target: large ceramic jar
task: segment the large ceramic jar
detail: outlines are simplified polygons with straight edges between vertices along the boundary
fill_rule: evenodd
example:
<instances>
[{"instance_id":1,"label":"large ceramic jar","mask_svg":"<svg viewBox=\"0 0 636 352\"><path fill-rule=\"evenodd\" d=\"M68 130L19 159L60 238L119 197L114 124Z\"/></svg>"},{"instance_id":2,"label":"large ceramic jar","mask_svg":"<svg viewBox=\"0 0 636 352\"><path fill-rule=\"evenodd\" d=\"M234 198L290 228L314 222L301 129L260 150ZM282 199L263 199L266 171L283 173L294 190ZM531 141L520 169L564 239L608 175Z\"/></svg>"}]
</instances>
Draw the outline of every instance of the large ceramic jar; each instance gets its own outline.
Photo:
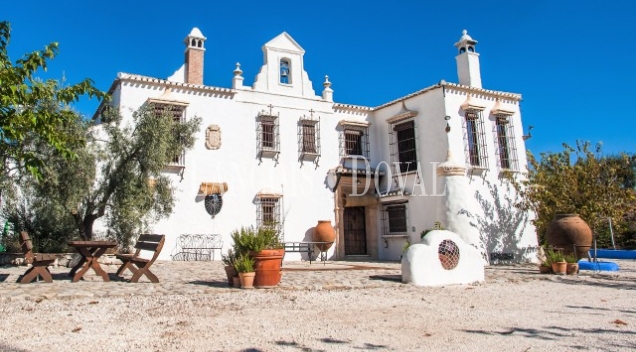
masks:
<instances>
[{"instance_id":1,"label":"large ceramic jar","mask_svg":"<svg viewBox=\"0 0 636 352\"><path fill-rule=\"evenodd\" d=\"M313 242L331 242L328 244L319 244L317 245L322 252L327 251L332 245L335 240L335 231L331 224L330 220L319 220L314 232L313 237Z\"/></svg>"},{"instance_id":2,"label":"large ceramic jar","mask_svg":"<svg viewBox=\"0 0 636 352\"><path fill-rule=\"evenodd\" d=\"M592 244L592 232L587 223L576 214L556 214L546 230L546 239L549 245L553 247L562 248L564 254L573 253L575 248L579 259L587 258Z\"/></svg>"}]
</instances>

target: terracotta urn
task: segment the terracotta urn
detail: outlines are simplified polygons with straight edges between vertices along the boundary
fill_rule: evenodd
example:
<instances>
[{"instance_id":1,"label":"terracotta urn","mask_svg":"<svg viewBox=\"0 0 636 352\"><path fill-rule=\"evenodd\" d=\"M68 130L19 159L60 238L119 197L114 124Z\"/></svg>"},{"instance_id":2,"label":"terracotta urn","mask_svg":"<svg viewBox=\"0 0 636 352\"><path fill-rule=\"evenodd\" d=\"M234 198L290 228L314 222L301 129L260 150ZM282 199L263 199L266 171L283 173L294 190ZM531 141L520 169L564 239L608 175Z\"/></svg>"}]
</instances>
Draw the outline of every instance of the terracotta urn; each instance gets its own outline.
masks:
<instances>
[{"instance_id":1,"label":"terracotta urn","mask_svg":"<svg viewBox=\"0 0 636 352\"><path fill-rule=\"evenodd\" d=\"M238 273L232 265L229 265L224 267L228 281L228 285L231 286L233 286L233 278L238 275Z\"/></svg>"},{"instance_id":2,"label":"terracotta urn","mask_svg":"<svg viewBox=\"0 0 636 352\"><path fill-rule=\"evenodd\" d=\"M335 240L335 230L331 224L330 220L319 220L317 225L315 228L313 235L313 242L331 242L328 244L321 244L317 245L322 252L327 251L332 245Z\"/></svg>"},{"instance_id":3,"label":"terracotta urn","mask_svg":"<svg viewBox=\"0 0 636 352\"><path fill-rule=\"evenodd\" d=\"M574 253L575 247L578 259L587 258L592 244L592 232L587 223L576 214L556 214L551 222L548 226L546 233L546 239L549 245L557 248L561 248L564 254Z\"/></svg>"}]
</instances>

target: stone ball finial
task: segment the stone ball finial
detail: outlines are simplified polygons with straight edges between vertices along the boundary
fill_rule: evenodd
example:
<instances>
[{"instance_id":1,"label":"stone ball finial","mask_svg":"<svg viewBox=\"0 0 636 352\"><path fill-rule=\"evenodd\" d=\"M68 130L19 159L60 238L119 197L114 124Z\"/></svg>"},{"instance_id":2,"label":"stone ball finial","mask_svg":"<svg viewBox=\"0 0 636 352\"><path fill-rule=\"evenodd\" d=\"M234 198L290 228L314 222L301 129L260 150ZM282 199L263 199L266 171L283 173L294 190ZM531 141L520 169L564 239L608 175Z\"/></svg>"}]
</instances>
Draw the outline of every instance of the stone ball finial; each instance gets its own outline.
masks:
<instances>
[{"instance_id":1,"label":"stone ball finial","mask_svg":"<svg viewBox=\"0 0 636 352\"><path fill-rule=\"evenodd\" d=\"M462 31L462 35L467 35L467 30L465 29L463 30Z\"/></svg>"}]
</instances>

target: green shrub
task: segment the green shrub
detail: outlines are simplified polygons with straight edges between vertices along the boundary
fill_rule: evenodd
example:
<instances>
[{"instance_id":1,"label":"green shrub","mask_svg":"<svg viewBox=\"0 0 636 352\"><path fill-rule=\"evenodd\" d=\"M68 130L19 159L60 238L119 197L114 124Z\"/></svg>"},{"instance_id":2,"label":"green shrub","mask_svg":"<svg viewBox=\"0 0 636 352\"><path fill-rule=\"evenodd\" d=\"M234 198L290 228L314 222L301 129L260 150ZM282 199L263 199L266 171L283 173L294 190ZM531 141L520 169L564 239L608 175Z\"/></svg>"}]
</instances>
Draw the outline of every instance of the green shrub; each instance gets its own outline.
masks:
<instances>
[{"instance_id":1,"label":"green shrub","mask_svg":"<svg viewBox=\"0 0 636 352\"><path fill-rule=\"evenodd\" d=\"M545 252L546 254L547 262L551 263L562 262L565 260L562 252L558 250L547 249Z\"/></svg>"},{"instance_id":2,"label":"green shrub","mask_svg":"<svg viewBox=\"0 0 636 352\"><path fill-rule=\"evenodd\" d=\"M432 228L425 230L422 231L420 235L420 238L423 239L427 233L428 234L430 231L437 230L445 230L445 229L441 224L441 222L437 221L435 223L434 221L434 226Z\"/></svg>"},{"instance_id":3,"label":"green shrub","mask_svg":"<svg viewBox=\"0 0 636 352\"><path fill-rule=\"evenodd\" d=\"M578 263L578 257L574 254L572 253L564 256L564 260L568 263Z\"/></svg>"},{"instance_id":4,"label":"green shrub","mask_svg":"<svg viewBox=\"0 0 636 352\"><path fill-rule=\"evenodd\" d=\"M243 254L237 258L234 262L234 267L237 272L242 273L254 272L254 259L250 256L246 254Z\"/></svg>"},{"instance_id":5,"label":"green shrub","mask_svg":"<svg viewBox=\"0 0 636 352\"><path fill-rule=\"evenodd\" d=\"M274 227L263 227L256 229L252 227L242 227L238 230L236 230L231 233L231 237L234 243L234 252L237 257L243 254L249 254L250 251L258 252L264 249L278 249L283 247L282 243L280 243L278 230Z\"/></svg>"}]
</instances>

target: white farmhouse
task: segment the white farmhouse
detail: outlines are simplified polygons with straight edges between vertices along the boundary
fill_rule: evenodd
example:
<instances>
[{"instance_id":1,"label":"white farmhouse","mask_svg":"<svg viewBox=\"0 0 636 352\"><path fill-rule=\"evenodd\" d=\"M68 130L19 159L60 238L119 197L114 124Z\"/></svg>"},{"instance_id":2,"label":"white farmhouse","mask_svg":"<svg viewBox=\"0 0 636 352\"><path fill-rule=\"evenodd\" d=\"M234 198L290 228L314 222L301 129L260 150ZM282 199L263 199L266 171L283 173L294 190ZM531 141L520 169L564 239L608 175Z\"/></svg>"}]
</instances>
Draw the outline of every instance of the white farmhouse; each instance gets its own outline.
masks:
<instances>
[{"instance_id":1,"label":"white farmhouse","mask_svg":"<svg viewBox=\"0 0 636 352\"><path fill-rule=\"evenodd\" d=\"M174 254L178 236L184 234L222 234L225 250L231 246L230 232L242 226L278 223L285 241L311 241L313 229L319 220L330 220L336 230L336 244L329 249L328 257L335 260L359 257L383 260L398 260L407 242L419 242L421 232L434 226L436 222L461 235L464 231L478 240L486 259L530 260L538 242L527 213L514 208L516 195L502 176L506 170L520 177L527 166L520 109L521 94L482 89L477 44L465 31L455 46L459 83L441 82L376 107L336 103L329 79L325 77L321 94L316 94L303 64L304 50L288 33L282 33L263 46L264 62L251 87L244 85L240 64L236 65L230 89L203 85L205 36L195 27L186 38L185 62L170 78L162 79L120 72L110 88L112 103L126 116L144 104L173 109L176 119L203 118L203 126L194 149L177 157L166 170L177 187L177 203L171 216L155 224L152 230L168 235L161 259L169 259ZM298 260L306 254L287 253L285 260ZM453 176L457 181L447 190L446 184Z\"/></svg>"}]
</instances>

